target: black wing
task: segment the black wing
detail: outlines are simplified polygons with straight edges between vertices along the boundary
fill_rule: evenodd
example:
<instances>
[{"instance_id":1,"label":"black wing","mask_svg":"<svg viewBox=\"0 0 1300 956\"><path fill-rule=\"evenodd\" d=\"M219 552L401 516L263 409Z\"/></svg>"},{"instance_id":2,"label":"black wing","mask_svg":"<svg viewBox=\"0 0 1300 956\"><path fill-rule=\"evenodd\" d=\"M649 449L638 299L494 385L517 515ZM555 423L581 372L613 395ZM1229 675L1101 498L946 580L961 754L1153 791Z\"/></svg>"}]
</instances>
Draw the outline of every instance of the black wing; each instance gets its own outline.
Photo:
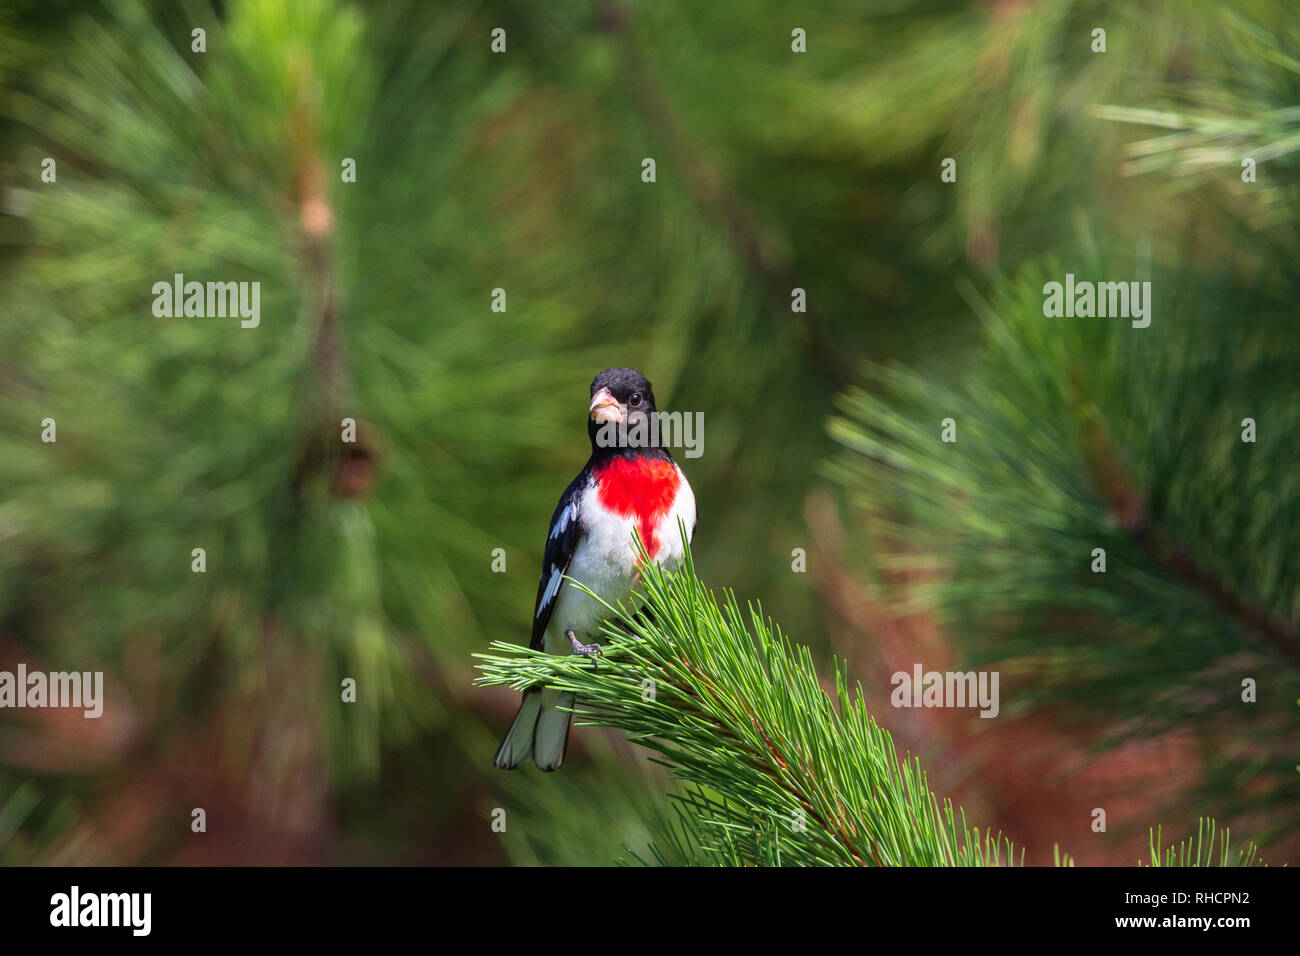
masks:
<instances>
[{"instance_id":1,"label":"black wing","mask_svg":"<svg viewBox=\"0 0 1300 956\"><path fill-rule=\"evenodd\" d=\"M584 468L565 490L558 503L550 523L535 606L530 648L543 651L544 635L567 571L583 533L580 517L580 500L589 480L588 470Z\"/></svg>"}]
</instances>

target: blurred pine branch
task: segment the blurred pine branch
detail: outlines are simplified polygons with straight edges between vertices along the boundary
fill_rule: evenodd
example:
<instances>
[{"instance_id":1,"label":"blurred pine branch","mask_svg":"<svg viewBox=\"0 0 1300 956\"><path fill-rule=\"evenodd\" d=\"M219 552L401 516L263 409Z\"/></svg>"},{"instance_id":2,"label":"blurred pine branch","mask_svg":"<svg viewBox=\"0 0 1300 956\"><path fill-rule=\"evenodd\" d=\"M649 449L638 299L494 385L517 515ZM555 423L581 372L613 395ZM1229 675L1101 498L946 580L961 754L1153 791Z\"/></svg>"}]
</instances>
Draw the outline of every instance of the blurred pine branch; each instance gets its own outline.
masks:
<instances>
[{"instance_id":1,"label":"blurred pine branch","mask_svg":"<svg viewBox=\"0 0 1300 956\"><path fill-rule=\"evenodd\" d=\"M1108 743L1192 727L1200 744L1202 793L1226 814L1254 813L1265 836L1294 828L1300 781L1291 770L1300 741L1291 701L1300 689L1300 566L1290 542L1300 517L1300 491L1291 477L1300 361L1292 319L1300 278L1294 263L1300 235L1294 124L1300 73L1286 52L1296 44L1295 19L1267 3L1213 13L1222 29L1200 37L1196 75L1183 75L1151 94L1168 107L1095 107L1094 116L1173 130L1130 145L1128 170L1167 199L1185 188L1167 177L1171 172L1217 188L1198 195L1212 208L1190 243L1142 240L1138 259L1113 240L1099 245L1087 224L1066 252L968 296L983 319L983 345L968 373L955 382L895 367L872 366L862 388L846 391L830 432L846 449L827 470L860 504L879 555L877 582L905 607L938 608L968 658L1013 663L1027 675L1024 712L1050 710L1105 724ZM1133 330L1121 319L1047 319L1043 311L1044 282L1062 280L1067 271L1084 278L1151 278L1159 315L1149 329ZM1245 444L1240 435L1246 419L1268 423L1269 437ZM939 420L951 416L960 424L957 444L939 442ZM1242 159L1258 161L1258 185L1242 183ZM903 569L925 569L924 580L892 588ZM1090 556L1098 546L1106 551L1106 574L1090 573ZM1244 678L1259 681L1259 703L1242 702ZM1207 264L1188 251L1198 247L1219 257Z\"/></svg>"},{"instance_id":2,"label":"blurred pine branch","mask_svg":"<svg viewBox=\"0 0 1300 956\"><path fill-rule=\"evenodd\" d=\"M899 368L871 368L872 390L848 391L830 430L846 449L827 470L859 503L880 554L881 584L905 607L938 608L969 659L1011 664L1027 678L1016 693L1020 712L1072 703L1076 715L1104 721L1110 742L1192 727L1204 742L1206 788L1223 812L1261 811L1275 828L1292 825L1298 781L1290 770L1298 748L1291 702L1299 690L1300 568L1286 530L1300 522L1300 488L1286 478L1294 455L1288 437L1300 426L1300 348L1295 337L1279 333L1291 320L1277 288L1261 289L1231 305L1233 320L1223 320L1212 280L1178 272L1152 275L1156 315L1149 329L1132 329L1125 319L1046 319L1042 288L1068 271L1060 264L1029 270L984 305L985 345L968 375L956 383L938 382ZM1134 268L1080 258L1069 271L1127 279ZM891 568L932 572L900 588L884 585ZM1244 418L1267 422L1268 434L1252 444L1241 441ZM1245 677L1259 682L1259 703L1242 703ZM956 443L940 441L942 419L957 422ZM1105 572L1095 574L1096 548L1105 550Z\"/></svg>"}]
</instances>

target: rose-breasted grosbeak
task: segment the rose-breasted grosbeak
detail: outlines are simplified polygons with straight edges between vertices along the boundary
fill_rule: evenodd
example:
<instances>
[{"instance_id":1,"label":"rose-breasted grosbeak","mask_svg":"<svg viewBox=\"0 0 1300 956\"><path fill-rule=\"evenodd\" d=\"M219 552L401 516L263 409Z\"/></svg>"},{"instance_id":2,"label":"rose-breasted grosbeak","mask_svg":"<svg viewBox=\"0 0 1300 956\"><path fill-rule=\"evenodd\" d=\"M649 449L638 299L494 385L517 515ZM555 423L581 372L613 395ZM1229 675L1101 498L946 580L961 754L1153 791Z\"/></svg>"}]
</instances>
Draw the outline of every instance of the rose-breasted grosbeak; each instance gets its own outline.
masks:
<instances>
[{"instance_id":1,"label":"rose-breasted grosbeak","mask_svg":"<svg viewBox=\"0 0 1300 956\"><path fill-rule=\"evenodd\" d=\"M551 653L595 655L600 645L581 643L597 636L607 609L564 578L566 574L612 605L628 599L640 577L633 532L638 532L648 555L661 566L675 567L685 551L678 520L684 527L688 544L696 522L696 505L689 483L650 424L656 410L651 384L637 370L613 367L598 374L591 385L588 425L592 456L561 497L551 520L537 595L530 647ZM499 769L516 769L532 758L543 771L557 770L565 760L571 715L557 708L573 708L573 694L539 688L527 689L514 721L493 760Z\"/></svg>"}]
</instances>

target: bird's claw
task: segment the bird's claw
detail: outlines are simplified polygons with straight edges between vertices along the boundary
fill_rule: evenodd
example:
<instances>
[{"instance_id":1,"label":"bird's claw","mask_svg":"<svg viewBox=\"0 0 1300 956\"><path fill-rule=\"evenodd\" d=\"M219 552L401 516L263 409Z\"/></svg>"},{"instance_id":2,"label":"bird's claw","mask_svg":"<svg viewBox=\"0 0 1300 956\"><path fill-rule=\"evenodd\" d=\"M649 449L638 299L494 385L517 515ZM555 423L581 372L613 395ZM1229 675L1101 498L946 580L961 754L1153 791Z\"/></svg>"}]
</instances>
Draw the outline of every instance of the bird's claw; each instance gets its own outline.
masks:
<instances>
[{"instance_id":1,"label":"bird's claw","mask_svg":"<svg viewBox=\"0 0 1300 956\"><path fill-rule=\"evenodd\" d=\"M592 658L594 669L598 669L598 663L595 658L602 652L601 645L595 643L589 644L583 644L579 642L573 629L568 629L564 632L570 641L574 653L580 655L587 657Z\"/></svg>"}]
</instances>

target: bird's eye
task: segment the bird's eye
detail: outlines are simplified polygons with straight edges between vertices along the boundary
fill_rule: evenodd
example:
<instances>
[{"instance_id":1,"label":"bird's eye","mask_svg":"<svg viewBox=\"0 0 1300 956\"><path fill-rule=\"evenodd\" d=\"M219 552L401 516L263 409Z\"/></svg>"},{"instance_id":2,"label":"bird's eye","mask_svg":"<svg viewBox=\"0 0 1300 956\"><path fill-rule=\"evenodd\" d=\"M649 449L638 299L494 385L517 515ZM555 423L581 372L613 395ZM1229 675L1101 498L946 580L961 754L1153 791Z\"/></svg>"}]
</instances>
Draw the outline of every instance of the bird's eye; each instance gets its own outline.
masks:
<instances>
[{"instance_id":1,"label":"bird's eye","mask_svg":"<svg viewBox=\"0 0 1300 956\"><path fill-rule=\"evenodd\" d=\"M640 405L642 401L642 395L639 393L633 393L630 398L629 402L632 407L635 407Z\"/></svg>"}]
</instances>

